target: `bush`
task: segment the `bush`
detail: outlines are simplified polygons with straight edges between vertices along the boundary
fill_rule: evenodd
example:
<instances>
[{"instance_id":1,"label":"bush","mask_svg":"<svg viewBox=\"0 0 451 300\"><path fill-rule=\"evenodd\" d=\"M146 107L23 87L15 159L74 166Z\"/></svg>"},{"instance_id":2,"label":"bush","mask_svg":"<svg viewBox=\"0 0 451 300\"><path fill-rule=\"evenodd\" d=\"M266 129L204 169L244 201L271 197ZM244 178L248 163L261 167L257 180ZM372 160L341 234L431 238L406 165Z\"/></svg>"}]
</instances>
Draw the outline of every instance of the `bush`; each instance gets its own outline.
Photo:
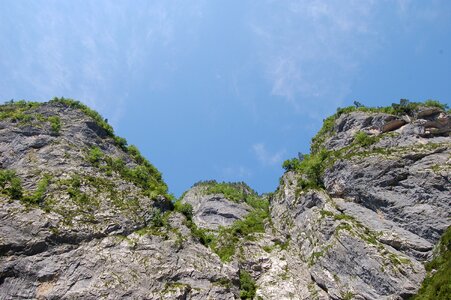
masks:
<instances>
[{"instance_id":1,"label":"bush","mask_svg":"<svg viewBox=\"0 0 451 300\"><path fill-rule=\"evenodd\" d=\"M38 183L36 191L31 195L23 197L23 200L28 203L33 204L38 204L42 202L43 200L49 184L50 176L51 175L44 175L43 179Z\"/></svg>"},{"instance_id":2,"label":"bush","mask_svg":"<svg viewBox=\"0 0 451 300\"><path fill-rule=\"evenodd\" d=\"M330 152L325 150L326 149L321 149L320 151L314 154L308 154L303 156L303 160L301 161L297 158L290 160L284 161L283 166L286 171L294 171L299 173L305 175L304 179L300 180L300 184L302 188L319 188L323 187L322 176L323 171L325 170L327 161L330 155Z\"/></svg>"},{"instance_id":3,"label":"bush","mask_svg":"<svg viewBox=\"0 0 451 300\"><path fill-rule=\"evenodd\" d=\"M22 189L21 182L20 178L16 177L13 177L10 182L11 186L10 185L9 193L12 199L19 200L21 199L23 194Z\"/></svg>"},{"instance_id":4,"label":"bush","mask_svg":"<svg viewBox=\"0 0 451 300\"><path fill-rule=\"evenodd\" d=\"M284 161L282 165L282 166L285 170L286 171L295 171L299 169L300 167L301 161L297 158L292 158L294 159L289 159Z\"/></svg>"},{"instance_id":5,"label":"bush","mask_svg":"<svg viewBox=\"0 0 451 300\"><path fill-rule=\"evenodd\" d=\"M255 295L256 291L256 286L255 281L248 272L244 270L240 270L239 278L240 280L240 298L243 299L253 299Z\"/></svg>"},{"instance_id":6,"label":"bush","mask_svg":"<svg viewBox=\"0 0 451 300\"><path fill-rule=\"evenodd\" d=\"M68 107L76 108L81 110L82 111L96 122L98 126L105 130L108 135L112 137L114 137L114 133L113 129L99 113L91 109L87 106L83 104L79 101L62 97L61 98L55 97L53 99L48 102L51 103L60 103Z\"/></svg>"},{"instance_id":7,"label":"bush","mask_svg":"<svg viewBox=\"0 0 451 300\"><path fill-rule=\"evenodd\" d=\"M370 136L366 133L362 131L359 131L354 137L354 143L359 145L363 147L367 147L377 142L378 138L375 136Z\"/></svg>"},{"instance_id":8,"label":"bush","mask_svg":"<svg viewBox=\"0 0 451 300\"><path fill-rule=\"evenodd\" d=\"M181 201L177 201L174 205L174 210L181 213L186 216L187 219L191 221L193 216L193 209L191 205L187 203L182 203Z\"/></svg>"},{"instance_id":9,"label":"bush","mask_svg":"<svg viewBox=\"0 0 451 300\"><path fill-rule=\"evenodd\" d=\"M12 199L17 200L21 200L23 195L22 189L21 182L20 178L16 176L15 172L10 170L0 170L0 188L5 191L7 195L9 195Z\"/></svg>"},{"instance_id":10,"label":"bush","mask_svg":"<svg viewBox=\"0 0 451 300\"><path fill-rule=\"evenodd\" d=\"M436 107L441 109L445 111L445 110L449 109L449 106L446 104L440 102L436 100L429 99L424 102L424 105L428 107Z\"/></svg>"},{"instance_id":11,"label":"bush","mask_svg":"<svg viewBox=\"0 0 451 300\"><path fill-rule=\"evenodd\" d=\"M98 167L104 155L103 154L103 153L99 147L96 146L90 149L88 156L88 161L92 163L94 165Z\"/></svg>"},{"instance_id":12,"label":"bush","mask_svg":"<svg viewBox=\"0 0 451 300\"><path fill-rule=\"evenodd\" d=\"M437 247L434 259L430 262L426 264L426 269L429 273L424 280L418 294L411 298L414 300L448 300L451 293L451 227L448 228L443 235Z\"/></svg>"},{"instance_id":13,"label":"bush","mask_svg":"<svg viewBox=\"0 0 451 300\"><path fill-rule=\"evenodd\" d=\"M256 209L250 213L242 220L237 220L229 227L222 227L219 231L217 237L211 242L211 246L214 251L221 259L221 260L226 262L230 260L235 253L237 245L240 239L245 239L250 238L252 234L266 231L265 230L265 223L269 216L269 211L264 209Z\"/></svg>"},{"instance_id":14,"label":"bush","mask_svg":"<svg viewBox=\"0 0 451 300\"><path fill-rule=\"evenodd\" d=\"M48 122L50 122L51 126L53 132L58 133L60 133L59 132L61 128L61 122L59 117L55 116L51 116L47 118Z\"/></svg>"}]
</instances>

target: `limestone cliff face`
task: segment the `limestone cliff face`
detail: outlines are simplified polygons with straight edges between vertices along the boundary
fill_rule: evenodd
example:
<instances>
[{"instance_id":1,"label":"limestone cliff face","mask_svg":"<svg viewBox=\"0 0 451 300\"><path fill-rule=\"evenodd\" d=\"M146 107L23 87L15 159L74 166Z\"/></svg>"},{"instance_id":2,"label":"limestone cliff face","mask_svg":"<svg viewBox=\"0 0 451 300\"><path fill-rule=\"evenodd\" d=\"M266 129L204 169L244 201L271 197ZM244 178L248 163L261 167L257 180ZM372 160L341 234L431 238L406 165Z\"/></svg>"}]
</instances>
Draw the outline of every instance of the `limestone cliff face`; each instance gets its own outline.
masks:
<instances>
[{"instance_id":1,"label":"limestone cliff face","mask_svg":"<svg viewBox=\"0 0 451 300\"><path fill-rule=\"evenodd\" d=\"M417 292L426 274L424 263L430 260L438 240L450 225L450 169L451 159L450 116L439 108L418 106L414 111L398 115L368 110L347 111L328 119L320 133L313 141L311 155L288 161L278 189L274 193L261 196L243 183L234 184L203 182L190 189L174 207L160 173L133 148L115 136L110 126L95 113L79 103L60 99L43 104L18 103L0 105L0 299L235 299L244 298L267 299L405 299Z\"/></svg>"},{"instance_id":2,"label":"limestone cliff face","mask_svg":"<svg viewBox=\"0 0 451 300\"><path fill-rule=\"evenodd\" d=\"M235 270L222 264L219 258L193 238L190 231L183 223L184 216L171 211L173 206L166 194L166 186L157 170L140 156L135 147L126 147L123 140L115 136L103 119L85 107L75 102L64 100L41 104L18 103L2 106L0 125L0 269L0 299L181 299L185 297L204 299L233 299L237 292L232 282L238 282Z\"/></svg>"}]
</instances>

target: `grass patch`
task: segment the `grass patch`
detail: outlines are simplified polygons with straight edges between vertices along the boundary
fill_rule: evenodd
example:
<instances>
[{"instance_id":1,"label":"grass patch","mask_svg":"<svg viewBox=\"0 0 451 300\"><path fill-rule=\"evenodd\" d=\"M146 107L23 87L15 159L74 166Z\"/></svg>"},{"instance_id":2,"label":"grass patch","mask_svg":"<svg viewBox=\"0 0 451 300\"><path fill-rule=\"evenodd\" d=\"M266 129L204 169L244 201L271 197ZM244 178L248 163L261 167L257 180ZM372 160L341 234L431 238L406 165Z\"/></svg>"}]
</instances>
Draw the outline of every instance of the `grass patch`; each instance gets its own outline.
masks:
<instances>
[{"instance_id":1,"label":"grass patch","mask_svg":"<svg viewBox=\"0 0 451 300\"><path fill-rule=\"evenodd\" d=\"M255 281L248 272L244 270L240 270L239 278L240 280L240 298L243 299L254 299L256 291L256 285Z\"/></svg>"},{"instance_id":2,"label":"grass patch","mask_svg":"<svg viewBox=\"0 0 451 300\"><path fill-rule=\"evenodd\" d=\"M205 187L202 194L208 195L221 194L227 199L237 203L244 202L256 209L266 209L268 203L264 200L252 189L244 182L223 182L219 183L213 180L208 181L201 181L193 185L193 187L197 186L201 186Z\"/></svg>"},{"instance_id":3,"label":"grass patch","mask_svg":"<svg viewBox=\"0 0 451 300\"><path fill-rule=\"evenodd\" d=\"M141 188L144 195L148 196L149 198L154 199L159 196L163 196L167 199L172 199L172 196L168 194L168 189L162 178L161 173L141 155L134 145L131 149L131 156L137 165L134 167L128 167L123 159L111 157L102 152L101 148L95 147L91 148L88 153L86 159L88 161L94 166L99 168L104 171L107 176L111 176L113 172L117 172L124 180L132 183Z\"/></svg>"},{"instance_id":4,"label":"grass patch","mask_svg":"<svg viewBox=\"0 0 451 300\"><path fill-rule=\"evenodd\" d=\"M413 300L448 300L451 294L451 227L449 226L442 236L434 252L434 256L433 260L426 264L427 275L423 282L421 287L417 294L410 299Z\"/></svg>"},{"instance_id":5,"label":"grass patch","mask_svg":"<svg viewBox=\"0 0 451 300\"><path fill-rule=\"evenodd\" d=\"M354 137L354 143L362 147L367 147L375 143L379 140L379 138L375 136L371 136L366 133L362 131L359 131Z\"/></svg>"},{"instance_id":6,"label":"grass patch","mask_svg":"<svg viewBox=\"0 0 451 300\"><path fill-rule=\"evenodd\" d=\"M36 125L40 126L40 123L48 123L53 133L59 134L62 125L59 116L51 116L47 117L34 111L32 111L42 105L42 103L36 102L28 102L24 100L21 100L16 102L12 101L7 102L0 106L0 120L8 120L14 123L18 123L20 125Z\"/></svg>"},{"instance_id":7,"label":"grass patch","mask_svg":"<svg viewBox=\"0 0 451 300\"><path fill-rule=\"evenodd\" d=\"M423 102L411 102L406 99L401 99L398 104L393 102L391 106L383 107L367 107L357 102L352 106L342 108L338 108L335 114L323 120L323 125L316 135L312 138L310 150L311 154L316 154L324 147L323 144L334 132L335 121L342 115L357 111L372 113L384 113L401 116L406 115L412 116L422 107L436 107L445 111L449 109L448 105L435 100L427 100Z\"/></svg>"},{"instance_id":8,"label":"grass patch","mask_svg":"<svg viewBox=\"0 0 451 300\"><path fill-rule=\"evenodd\" d=\"M220 227L215 235L211 231L199 228L195 224L192 219L193 215L192 206L187 203L182 203L180 200L174 203L174 210L183 214L186 216L186 225L191 231L193 237L199 240L204 245L211 248L221 259L221 260L226 262L231 260L241 239L252 239L252 235L255 233L260 233L265 231L265 224L269 217L269 202L266 200L258 200L265 203L252 211L242 220L235 221L230 227Z\"/></svg>"}]
</instances>

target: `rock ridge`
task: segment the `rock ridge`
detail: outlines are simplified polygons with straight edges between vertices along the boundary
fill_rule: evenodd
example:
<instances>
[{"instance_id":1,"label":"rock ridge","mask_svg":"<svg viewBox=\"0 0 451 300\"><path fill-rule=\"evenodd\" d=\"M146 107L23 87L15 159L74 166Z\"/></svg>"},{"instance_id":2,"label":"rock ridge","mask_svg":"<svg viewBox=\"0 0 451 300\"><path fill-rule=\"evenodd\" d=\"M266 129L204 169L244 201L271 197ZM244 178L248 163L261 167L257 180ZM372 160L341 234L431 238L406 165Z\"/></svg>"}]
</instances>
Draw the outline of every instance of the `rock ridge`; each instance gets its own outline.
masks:
<instances>
[{"instance_id":1,"label":"rock ridge","mask_svg":"<svg viewBox=\"0 0 451 300\"><path fill-rule=\"evenodd\" d=\"M208 181L197 183L176 201L170 194L160 172L123 138L117 137L107 120L81 103L70 99L57 98L45 103L18 101L0 106L0 299L319 299L407 299L414 296L421 287L422 299L433 299L427 282L434 282L434 276L448 277L450 220L451 121L446 106L437 102L412 103L404 101L386 108L349 107L326 119L323 127L313 139L311 153L287 161L282 165L286 170L275 193L260 195L245 184ZM446 281L441 291L432 291L438 295L446 295Z\"/></svg>"}]
</instances>

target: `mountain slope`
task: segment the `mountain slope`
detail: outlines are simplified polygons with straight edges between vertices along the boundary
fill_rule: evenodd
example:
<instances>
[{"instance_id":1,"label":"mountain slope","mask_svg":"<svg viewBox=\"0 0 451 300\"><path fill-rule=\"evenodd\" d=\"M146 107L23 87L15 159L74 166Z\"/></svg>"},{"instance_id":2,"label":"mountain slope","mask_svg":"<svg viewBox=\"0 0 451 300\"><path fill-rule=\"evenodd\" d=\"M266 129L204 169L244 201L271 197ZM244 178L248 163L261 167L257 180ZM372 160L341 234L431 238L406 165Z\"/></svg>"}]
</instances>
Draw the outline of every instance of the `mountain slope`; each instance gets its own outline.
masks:
<instances>
[{"instance_id":1,"label":"mountain slope","mask_svg":"<svg viewBox=\"0 0 451 300\"><path fill-rule=\"evenodd\" d=\"M323 127L312 142L312 153L284 162L285 172L275 193L260 196L244 183L222 183L207 181L196 184L174 204L159 171L138 153L137 149L115 135L110 125L95 112L75 100L55 99L47 103L18 102L0 105L0 299L238 299L405 299L416 294L426 276L421 293L433 296L438 286L446 286L446 268L449 258L447 250L438 241L450 225L450 189L451 119L440 104L430 101L422 104L405 102L386 108L352 107L338 110L336 114L326 119ZM419 294L418 299L432 299Z\"/></svg>"}]
</instances>

